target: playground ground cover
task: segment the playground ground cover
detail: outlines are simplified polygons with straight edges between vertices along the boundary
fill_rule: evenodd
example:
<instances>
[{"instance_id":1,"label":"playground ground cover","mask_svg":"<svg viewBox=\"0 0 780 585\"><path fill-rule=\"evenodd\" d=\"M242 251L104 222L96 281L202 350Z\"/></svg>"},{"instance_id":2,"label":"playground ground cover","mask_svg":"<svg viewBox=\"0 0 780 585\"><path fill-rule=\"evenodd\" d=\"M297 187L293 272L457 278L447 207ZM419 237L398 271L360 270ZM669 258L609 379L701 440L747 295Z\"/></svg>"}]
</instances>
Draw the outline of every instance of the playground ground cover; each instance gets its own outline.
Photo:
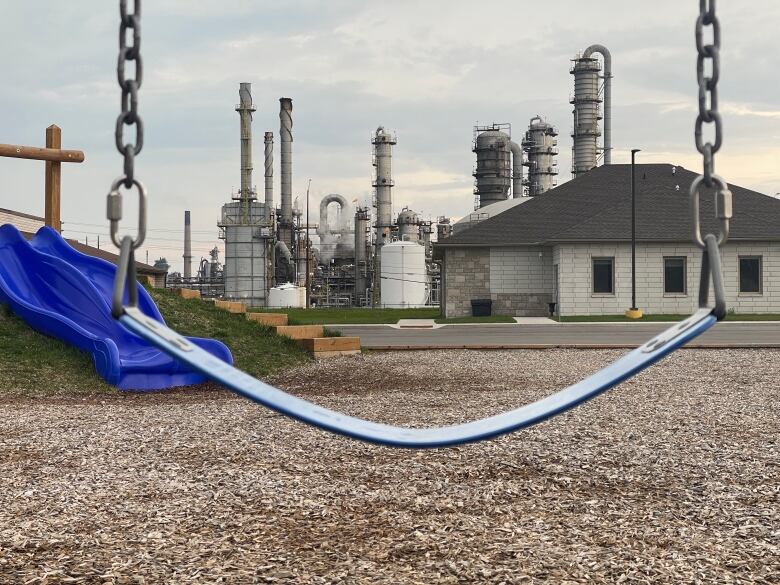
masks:
<instances>
[{"instance_id":1,"label":"playground ground cover","mask_svg":"<svg viewBox=\"0 0 780 585\"><path fill-rule=\"evenodd\" d=\"M392 450L324 434L212 387L145 395L112 393L0 394L0 583L490 583L553 582L716 583L731 582L776 583L780 568L780 446L779 350L684 350L602 397L542 425L490 442L437 451ZM453 351L380 353L296 366L271 379L296 394L355 415L406 425L446 424L492 414L540 396L583 377L620 355L617 351L547 350L543 351Z\"/></svg>"}]
</instances>

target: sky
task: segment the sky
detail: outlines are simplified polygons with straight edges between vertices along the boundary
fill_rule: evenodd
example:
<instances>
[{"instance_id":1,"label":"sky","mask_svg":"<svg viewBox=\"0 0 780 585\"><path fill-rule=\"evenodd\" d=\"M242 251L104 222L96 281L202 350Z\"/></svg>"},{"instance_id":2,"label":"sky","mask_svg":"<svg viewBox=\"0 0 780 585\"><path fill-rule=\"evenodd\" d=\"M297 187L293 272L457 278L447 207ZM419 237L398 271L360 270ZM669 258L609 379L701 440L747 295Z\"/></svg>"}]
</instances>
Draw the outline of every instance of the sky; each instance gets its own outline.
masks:
<instances>
[{"instance_id":1,"label":"sky","mask_svg":"<svg viewBox=\"0 0 780 585\"><path fill-rule=\"evenodd\" d=\"M144 80L139 99L146 130L144 151L136 158L136 174L149 188L149 236L139 259L166 257L174 270L182 270L183 210L192 211L193 251L196 261L218 243L217 218L240 181L238 116L235 111L240 81L253 83L255 185L263 192L263 131L276 133L275 198L279 205L278 97L293 98L293 190L304 206L307 180L311 178L311 218L316 223L320 197L333 192L364 204L371 201L371 134L380 124L398 134L394 160L394 212L408 206L426 218L461 217L474 209L472 131L474 124L511 123L515 139L523 134L531 117L540 114L559 129L559 184L569 180L572 117L570 59L593 43L607 46L613 57L613 163L629 162L631 148L641 148L637 162L668 162L696 170L702 165L692 142L696 103L694 25L699 3L695 0L606 0L578 1L474 0L378 1L146 0L142 17ZM87 162L63 168L63 216L65 236L108 246L104 196L123 167L112 138L121 95L116 81L118 3L105 0L0 0L0 36L5 46L0 63L0 143L43 145L45 127L56 122L63 130L63 147L85 150ZM780 87L777 75L776 29L780 19L780 2L773 0L717 3L722 30L720 107L724 120L724 146L716 157L716 171L729 182L773 195L780 192ZM0 158L0 206L43 216L43 163ZM134 229L136 206L132 192L125 197L125 230Z\"/></svg>"}]
</instances>

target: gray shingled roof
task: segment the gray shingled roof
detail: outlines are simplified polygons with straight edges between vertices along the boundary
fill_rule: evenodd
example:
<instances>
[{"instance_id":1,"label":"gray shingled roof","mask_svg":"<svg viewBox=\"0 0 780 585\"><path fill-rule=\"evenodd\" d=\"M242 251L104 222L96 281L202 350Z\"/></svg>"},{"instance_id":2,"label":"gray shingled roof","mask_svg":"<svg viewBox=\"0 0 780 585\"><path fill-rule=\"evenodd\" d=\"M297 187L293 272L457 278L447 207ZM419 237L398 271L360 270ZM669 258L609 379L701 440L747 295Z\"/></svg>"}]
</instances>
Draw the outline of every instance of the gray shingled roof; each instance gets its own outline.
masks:
<instances>
[{"instance_id":1,"label":"gray shingled roof","mask_svg":"<svg viewBox=\"0 0 780 585\"><path fill-rule=\"evenodd\" d=\"M631 165L619 164L599 167L529 201L479 223L436 244L437 247L535 245L571 242L598 242L631 241ZM697 173L668 164L643 164L636 167L637 214L637 241L686 242L692 240L688 190ZM780 241L780 200L730 184L733 195L734 217L731 224L731 240L754 241ZM702 194L701 211L703 234L716 229L712 192Z\"/></svg>"}]
</instances>

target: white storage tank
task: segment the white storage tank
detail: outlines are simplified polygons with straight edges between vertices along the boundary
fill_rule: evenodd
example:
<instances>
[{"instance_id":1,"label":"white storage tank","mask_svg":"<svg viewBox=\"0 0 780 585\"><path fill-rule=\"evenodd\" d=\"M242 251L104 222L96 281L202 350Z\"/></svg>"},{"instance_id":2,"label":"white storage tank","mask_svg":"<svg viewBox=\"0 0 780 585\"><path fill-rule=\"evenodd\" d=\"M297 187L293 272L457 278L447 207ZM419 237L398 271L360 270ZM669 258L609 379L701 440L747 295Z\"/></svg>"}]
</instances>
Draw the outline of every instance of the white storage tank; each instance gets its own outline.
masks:
<instances>
[{"instance_id":1,"label":"white storage tank","mask_svg":"<svg viewBox=\"0 0 780 585\"><path fill-rule=\"evenodd\" d=\"M304 308L306 305L306 288L298 286L292 283L286 283L269 289L267 307L272 308Z\"/></svg>"},{"instance_id":2,"label":"white storage tank","mask_svg":"<svg viewBox=\"0 0 780 585\"><path fill-rule=\"evenodd\" d=\"M389 308L412 308L425 306L427 298L427 284L428 280L426 270L425 247L415 242L397 241L385 245L381 248L380 273L381 306Z\"/></svg>"}]
</instances>

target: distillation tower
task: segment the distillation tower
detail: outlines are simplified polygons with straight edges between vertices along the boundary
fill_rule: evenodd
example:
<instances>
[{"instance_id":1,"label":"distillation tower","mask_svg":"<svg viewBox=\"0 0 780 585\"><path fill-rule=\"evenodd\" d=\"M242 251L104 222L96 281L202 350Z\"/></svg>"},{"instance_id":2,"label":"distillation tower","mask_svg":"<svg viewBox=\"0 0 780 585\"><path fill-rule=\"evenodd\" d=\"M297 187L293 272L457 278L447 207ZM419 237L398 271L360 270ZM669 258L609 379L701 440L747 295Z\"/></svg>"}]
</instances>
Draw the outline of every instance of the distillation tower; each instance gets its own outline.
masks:
<instances>
[{"instance_id":1,"label":"distillation tower","mask_svg":"<svg viewBox=\"0 0 780 585\"><path fill-rule=\"evenodd\" d=\"M522 182L527 188L527 196L535 196L545 192L556 186L557 164L554 157L558 154L557 143L557 138L558 133L555 127L545 121L542 117L537 115L530 120L529 127L522 142L522 147L527 156L524 165L528 167L527 178Z\"/></svg>"},{"instance_id":2,"label":"distillation tower","mask_svg":"<svg viewBox=\"0 0 780 585\"><path fill-rule=\"evenodd\" d=\"M253 106L250 83L241 83L239 91L240 102L236 107L240 120L241 170L241 185L237 194L233 196L232 201L223 205L219 223L220 235L225 241L225 258L224 269L225 297L231 299L240 299L252 305L261 306L265 304L268 287L268 252L273 236L264 203L258 202L252 180L252 113L257 109Z\"/></svg>"},{"instance_id":3,"label":"distillation tower","mask_svg":"<svg viewBox=\"0 0 780 585\"><path fill-rule=\"evenodd\" d=\"M372 141L374 151L373 164L375 171L373 185L375 192L375 204L377 216L376 221L376 236L375 240L377 248L389 242L390 234L393 226L392 215L392 188L394 184L392 177L392 148L397 142L396 137L380 126L376 131Z\"/></svg>"},{"instance_id":4,"label":"distillation tower","mask_svg":"<svg viewBox=\"0 0 780 585\"><path fill-rule=\"evenodd\" d=\"M611 54L606 48L600 45L592 45L586 49L584 53L574 59L570 72L574 77L574 94L570 101L573 105L572 154L572 176L575 178L597 166L599 152L603 152L603 164L611 164L611 81L612 77ZM599 148L599 138L602 134L598 123L603 117L603 147ZM595 54L601 54L604 62L603 75L600 75L602 68ZM600 80L604 78L603 94L600 90ZM602 117L601 104L603 100L604 110Z\"/></svg>"},{"instance_id":5,"label":"distillation tower","mask_svg":"<svg viewBox=\"0 0 780 585\"><path fill-rule=\"evenodd\" d=\"M367 291L369 287L371 273L370 268L370 211L368 207L357 207L355 212L354 229L354 236L355 240L354 247L355 292L355 306L362 306L363 302L367 302Z\"/></svg>"},{"instance_id":6,"label":"distillation tower","mask_svg":"<svg viewBox=\"0 0 780 585\"><path fill-rule=\"evenodd\" d=\"M476 165L473 175L475 179L475 209L508 199L510 185L512 190L512 197L522 197L522 163L523 159L521 146L511 140L511 126L507 124L493 124L489 126L474 126L473 151L476 155Z\"/></svg>"}]
</instances>

